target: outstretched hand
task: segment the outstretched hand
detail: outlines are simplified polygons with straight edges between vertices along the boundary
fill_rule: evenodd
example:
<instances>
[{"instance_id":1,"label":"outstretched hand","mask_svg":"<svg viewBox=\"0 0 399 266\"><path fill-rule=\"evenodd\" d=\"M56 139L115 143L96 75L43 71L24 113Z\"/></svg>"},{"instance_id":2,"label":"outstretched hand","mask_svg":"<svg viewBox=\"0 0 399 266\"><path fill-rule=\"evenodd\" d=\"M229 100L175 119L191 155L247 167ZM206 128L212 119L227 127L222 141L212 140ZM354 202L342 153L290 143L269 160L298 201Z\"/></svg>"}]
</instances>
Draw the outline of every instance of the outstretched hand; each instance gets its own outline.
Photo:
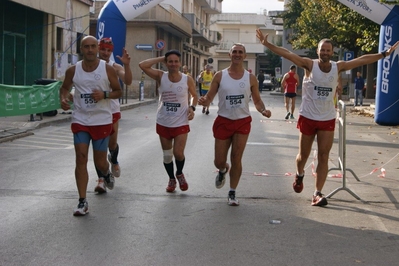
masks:
<instances>
[{"instance_id":1,"label":"outstretched hand","mask_svg":"<svg viewBox=\"0 0 399 266\"><path fill-rule=\"evenodd\" d=\"M256 32L256 37L260 40L261 44L266 45L264 44L268 43L267 38L268 38L268 34L264 35L263 34L261 30L259 29L257 29Z\"/></svg>"},{"instance_id":2,"label":"outstretched hand","mask_svg":"<svg viewBox=\"0 0 399 266\"><path fill-rule=\"evenodd\" d=\"M128 65L130 64L130 60L131 58L126 49L124 48L123 47L122 56L122 57L118 55L116 56L124 65Z\"/></svg>"},{"instance_id":3,"label":"outstretched hand","mask_svg":"<svg viewBox=\"0 0 399 266\"><path fill-rule=\"evenodd\" d=\"M389 48L386 52L386 56L389 56L393 51L394 53L394 51L399 45L399 41L396 42L396 43Z\"/></svg>"}]
</instances>

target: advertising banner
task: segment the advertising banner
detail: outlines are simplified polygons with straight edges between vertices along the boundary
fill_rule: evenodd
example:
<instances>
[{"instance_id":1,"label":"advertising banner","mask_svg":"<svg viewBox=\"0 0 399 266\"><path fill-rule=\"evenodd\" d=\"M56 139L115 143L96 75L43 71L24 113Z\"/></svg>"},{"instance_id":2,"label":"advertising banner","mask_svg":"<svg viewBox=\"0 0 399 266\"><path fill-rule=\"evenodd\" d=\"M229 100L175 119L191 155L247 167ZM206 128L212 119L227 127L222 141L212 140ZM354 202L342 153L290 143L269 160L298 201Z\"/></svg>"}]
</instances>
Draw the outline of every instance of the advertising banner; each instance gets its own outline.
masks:
<instances>
[{"instance_id":1,"label":"advertising banner","mask_svg":"<svg viewBox=\"0 0 399 266\"><path fill-rule=\"evenodd\" d=\"M376 86L376 106L374 119L377 124L384 125L399 125L399 97L399 67L399 51L395 50L395 52L389 56L383 59L378 61L378 68ZM380 0L338 0L340 2L371 20L381 25L379 47L379 51L383 51L389 49L395 42L399 40L399 5L392 5L380 3Z\"/></svg>"},{"instance_id":2,"label":"advertising banner","mask_svg":"<svg viewBox=\"0 0 399 266\"><path fill-rule=\"evenodd\" d=\"M59 91L63 82L59 81L46 85L18 86L6 85L0 84L0 117L26 115L46 112L59 109L60 108Z\"/></svg>"}]
</instances>

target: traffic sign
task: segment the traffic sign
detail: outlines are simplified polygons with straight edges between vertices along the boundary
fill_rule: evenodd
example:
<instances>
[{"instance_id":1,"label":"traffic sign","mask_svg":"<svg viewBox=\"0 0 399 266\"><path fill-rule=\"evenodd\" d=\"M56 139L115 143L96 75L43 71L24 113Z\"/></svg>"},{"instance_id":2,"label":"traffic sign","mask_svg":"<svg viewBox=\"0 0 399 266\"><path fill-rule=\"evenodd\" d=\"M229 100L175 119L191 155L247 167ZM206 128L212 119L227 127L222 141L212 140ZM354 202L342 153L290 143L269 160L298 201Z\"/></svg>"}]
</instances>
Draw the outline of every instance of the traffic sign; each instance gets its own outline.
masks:
<instances>
[{"instance_id":1,"label":"traffic sign","mask_svg":"<svg viewBox=\"0 0 399 266\"><path fill-rule=\"evenodd\" d=\"M165 47L165 41L161 39L160 39L156 41L155 45L158 50L163 50Z\"/></svg>"},{"instance_id":2,"label":"traffic sign","mask_svg":"<svg viewBox=\"0 0 399 266\"><path fill-rule=\"evenodd\" d=\"M349 52L344 52L344 61L349 61L353 59L354 59L354 52L352 51L347 51Z\"/></svg>"},{"instance_id":3,"label":"traffic sign","mask_svg":"<svg viewBox=\"0 0 399 266\"><path fill-rule=\"evenodd\" d=\"M139 50L153 50L153 46L149 44L138 44L134 46L136 47L135 48Z\"/></svg>"}]
</instances>

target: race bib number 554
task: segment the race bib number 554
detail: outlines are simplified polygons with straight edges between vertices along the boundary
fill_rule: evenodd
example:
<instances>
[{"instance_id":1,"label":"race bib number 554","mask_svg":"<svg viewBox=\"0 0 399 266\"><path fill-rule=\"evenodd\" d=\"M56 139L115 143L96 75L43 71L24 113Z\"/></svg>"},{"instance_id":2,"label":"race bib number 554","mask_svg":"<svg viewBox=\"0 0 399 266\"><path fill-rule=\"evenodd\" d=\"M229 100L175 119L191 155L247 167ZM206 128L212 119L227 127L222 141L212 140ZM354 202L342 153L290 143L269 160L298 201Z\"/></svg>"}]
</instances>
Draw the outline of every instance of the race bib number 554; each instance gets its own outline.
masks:
<instances>
[{"instance_id":1,"label":"race bib number 554","mask_svg":"<svg viewBox=\"0 0 399 266\"><path fill-rule=\"evenodd\" d=\"M227 95L226 98L227 106L231 108L240 108L243 103L244 95Z\"/></svg>"}]
</instances>

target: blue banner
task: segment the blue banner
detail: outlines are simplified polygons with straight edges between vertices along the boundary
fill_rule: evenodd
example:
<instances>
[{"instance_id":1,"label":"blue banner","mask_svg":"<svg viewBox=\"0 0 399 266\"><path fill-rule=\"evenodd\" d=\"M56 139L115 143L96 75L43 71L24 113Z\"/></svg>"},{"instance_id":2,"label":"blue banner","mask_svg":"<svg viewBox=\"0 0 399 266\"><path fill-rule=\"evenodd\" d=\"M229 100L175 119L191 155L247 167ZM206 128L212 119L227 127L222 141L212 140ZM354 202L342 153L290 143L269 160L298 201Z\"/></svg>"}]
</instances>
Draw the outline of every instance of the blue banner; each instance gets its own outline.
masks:
<instances>
[{"instance_id":1,"label":"blue banner","mask_svg":"<svg viewBox=\"0 0 399 266\"><path fill-rule=\"evenodd\" d=\"M114 44L114 53L116 52L117 55L122 53L122 48L125 47L126 37L126 22L131 20L155 6L163 0L109 0L103 7L99 15L97 23L96 36L98 40L105 37L111 37ZM120 64L122 64L119 59L112 54L110 59Z\"/></svg>"},{"instance_id":2,"label":"blue banner","mask_svg":"<svg viewBox=\"0 0 399 266\"><path fill-rule=\"evenodd\" d=\"M381 125L399 125L399 71L399 51L397 48L392 54L378 61L378 68L376 86L376 99L375 122ZM399 38L399 21L394 24L385 25L381 26L379 46L379 50L383 51L390 48Z\"/></svg>"}]
</instances>

